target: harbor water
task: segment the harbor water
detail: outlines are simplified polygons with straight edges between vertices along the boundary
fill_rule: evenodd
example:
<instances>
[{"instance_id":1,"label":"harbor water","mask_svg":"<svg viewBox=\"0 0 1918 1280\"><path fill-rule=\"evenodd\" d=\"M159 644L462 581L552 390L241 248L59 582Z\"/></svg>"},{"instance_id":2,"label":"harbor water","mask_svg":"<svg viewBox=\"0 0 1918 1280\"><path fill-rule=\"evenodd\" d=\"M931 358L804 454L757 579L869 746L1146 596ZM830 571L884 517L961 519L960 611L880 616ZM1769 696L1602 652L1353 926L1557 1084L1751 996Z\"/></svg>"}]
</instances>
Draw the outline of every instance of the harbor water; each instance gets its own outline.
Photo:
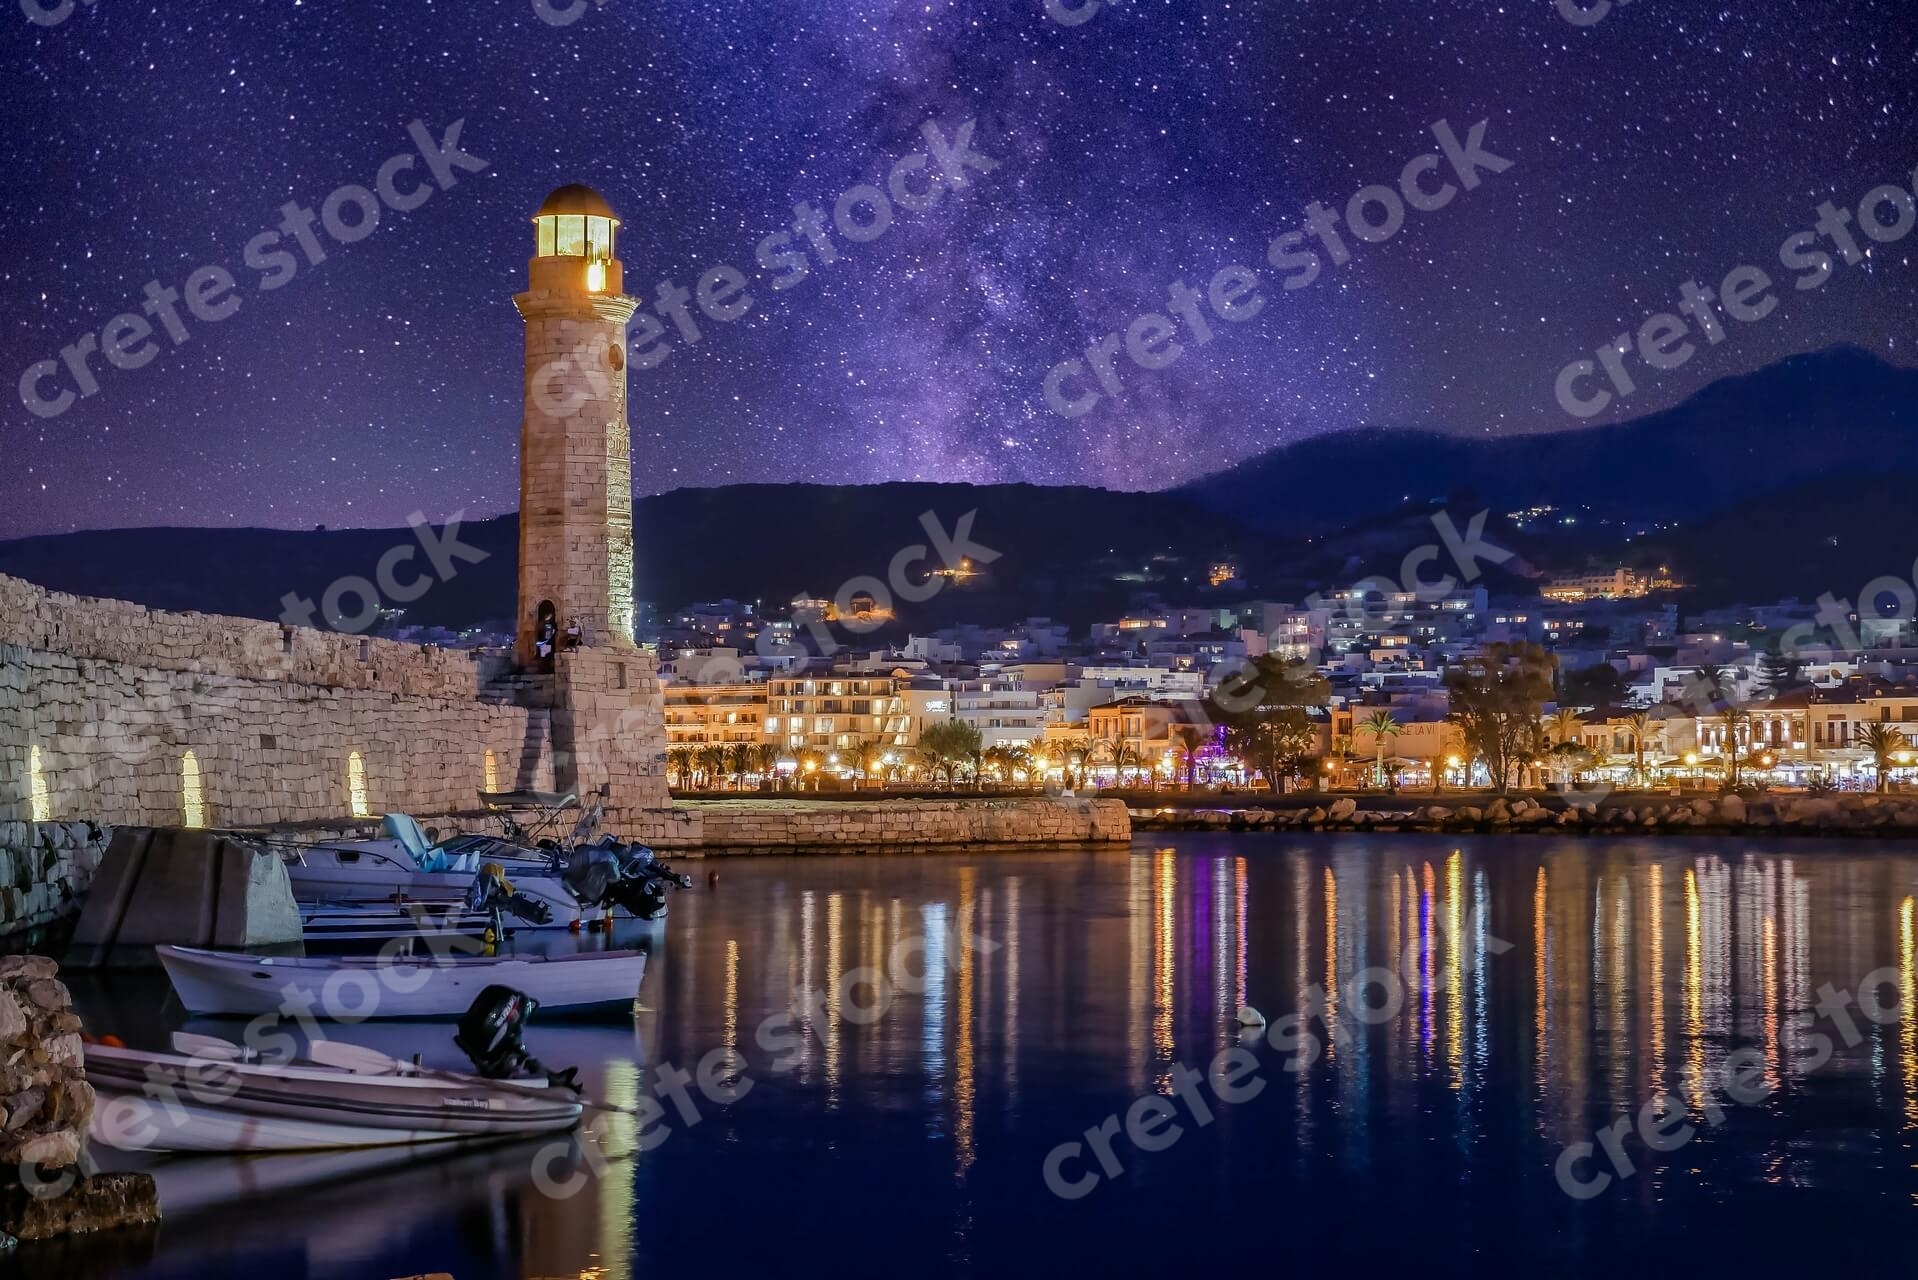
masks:
<instances>
[{"instance_id":1,"label":"harbor water","mask_svg":"<svg viewBox=\"0 0 1918 1280\"><path fill-rule=\"evenodd\" d=\"M1918 1021L1900 1016L1918 984L1914 931L1918 847L1890 842L1211 834L1139 839L1128 852L722 859L692 864L630 1020L535 1020L527 1044L550 1067L578 1065L590 1096L646 1117L599 1114L585 1134L491 1149L151 1160L167 1218L151 1237L102 1238L74 1251L82 1275L134 1278L607 1277L613 1280L723 1266L745 1274L995 1276L1406 1268L1418 1276L1688 1274L1814 1266L1862 1275L1909 1274L1918 1192ZM185 1017L156 972L73 978L88 1030L157 1048L175 1028L237 1036L241 1024ZM443 1023L330 1027L327 1034L451 1068L463 1062ZM1244 1005L1272 1025L1241 1029Z\"/></svg>"}]
</instances>

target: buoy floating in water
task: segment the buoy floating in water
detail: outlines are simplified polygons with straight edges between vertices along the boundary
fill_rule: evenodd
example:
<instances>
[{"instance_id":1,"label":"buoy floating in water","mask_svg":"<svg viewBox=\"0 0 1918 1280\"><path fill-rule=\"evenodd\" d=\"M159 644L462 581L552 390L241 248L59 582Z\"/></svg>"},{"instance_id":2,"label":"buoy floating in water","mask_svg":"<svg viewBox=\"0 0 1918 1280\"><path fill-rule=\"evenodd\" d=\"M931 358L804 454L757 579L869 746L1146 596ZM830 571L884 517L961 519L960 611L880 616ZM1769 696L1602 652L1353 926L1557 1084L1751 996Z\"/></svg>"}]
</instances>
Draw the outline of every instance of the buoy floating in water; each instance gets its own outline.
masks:
<instances>
[{"instance_id":1,"label":"buoy floating in water","mask_svg":"<svg viewBox=\"0 0 1918 1280\"><path fill-rule=\"evenodd\" d=\"M1242 1006L1236 1012L1236 1022L1243 1027L1260 1027L1266 1025L1266 1020L1260 1012L1250 1006Z\"/></svg>"}]
</instances>

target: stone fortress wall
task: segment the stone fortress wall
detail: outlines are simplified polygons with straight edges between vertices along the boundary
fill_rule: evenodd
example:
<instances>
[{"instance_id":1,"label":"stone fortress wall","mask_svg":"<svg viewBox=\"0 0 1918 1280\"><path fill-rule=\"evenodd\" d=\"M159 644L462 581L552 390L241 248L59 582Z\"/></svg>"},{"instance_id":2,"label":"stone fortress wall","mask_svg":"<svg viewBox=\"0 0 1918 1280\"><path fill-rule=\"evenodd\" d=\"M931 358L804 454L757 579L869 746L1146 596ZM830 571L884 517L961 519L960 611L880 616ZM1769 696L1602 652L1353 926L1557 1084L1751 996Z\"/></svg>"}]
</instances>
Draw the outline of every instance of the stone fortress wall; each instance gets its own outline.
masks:
<instances>
[{"instance_id":1,"label":"stone fortress wall","mask_svg":"<svg viewBox=\"0 0 1918 1280\"><path fill-rule=\"evenodd\" d=\"M0 576L0 823L82 819L105 825L233 827L332 820L354 813L471 811L483 786L552 786L551 717L523 685L490 687L484 663L469 653L322 632L245 619L152 611L129 603L58 594Z\"/></svg>"}]
</instances>

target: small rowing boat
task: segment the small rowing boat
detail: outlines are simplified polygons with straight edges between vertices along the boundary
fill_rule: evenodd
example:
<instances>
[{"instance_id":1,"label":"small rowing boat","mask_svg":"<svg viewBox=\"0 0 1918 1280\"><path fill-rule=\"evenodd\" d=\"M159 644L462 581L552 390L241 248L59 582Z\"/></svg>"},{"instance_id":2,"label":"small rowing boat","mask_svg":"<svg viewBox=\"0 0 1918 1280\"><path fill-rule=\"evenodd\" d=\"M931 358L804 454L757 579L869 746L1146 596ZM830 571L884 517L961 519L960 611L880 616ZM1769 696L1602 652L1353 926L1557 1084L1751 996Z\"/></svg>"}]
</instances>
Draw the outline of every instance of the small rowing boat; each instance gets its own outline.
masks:
<instances>
[{"instance_id":1,"label":"small rowing boat","mask_svg":"<svg viewBox=\"0 0 1918 1280\"><path fill-rule=\"evenodd\" d=\"M605 951L555 955L482 956L449 951L442 939L431 939L431 954L400 957L358 956L293 957L263 956L163 945L155 950L182 1002L191 1013L246 1016L280 1013L293 1006L316 1017L345 1014L353 1018L451 1018L460 1016L487 986L504 985L530 995L543 1010L573 1013L630 1011L645 973L646 951Z\"/></svg>"},{"instance_id":2,"label":"small rowing boat","mask_svg":"<svg viewBox=\"0 0 1918 1280\"><path fill-rule=\"evenodd\" d=\"M541 1080L500 1081L459 1073L414 1071L381 1055L358 1052L385 1073L314 1062L279 1064L243 1060L240 1046L181 1033L174 1037L175 1052L160 1053L90 1043L85 1052L87 1078L98 1096L90 1130L93 1141L119 1150L189 1152L292 1151L468 1141L568 1131L578 1123L584 1105L574 1093Z\"/></svg>"}]
</instances>

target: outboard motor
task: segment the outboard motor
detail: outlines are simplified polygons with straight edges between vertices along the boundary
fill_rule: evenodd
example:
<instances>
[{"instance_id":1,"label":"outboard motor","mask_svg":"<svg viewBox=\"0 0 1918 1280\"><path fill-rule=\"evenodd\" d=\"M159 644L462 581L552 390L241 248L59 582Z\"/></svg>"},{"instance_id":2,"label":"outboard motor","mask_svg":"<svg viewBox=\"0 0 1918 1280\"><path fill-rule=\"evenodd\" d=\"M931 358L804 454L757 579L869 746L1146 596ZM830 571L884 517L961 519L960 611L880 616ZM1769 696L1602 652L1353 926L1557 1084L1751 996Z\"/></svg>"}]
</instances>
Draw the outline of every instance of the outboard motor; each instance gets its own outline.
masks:
<instances>
[{"instance_id":1,"label":"outboard motor","mask_svg":"<svg viewBox=\"0 0 1918 1280\"><path fill-rule=\"evenodd\" d=\"M490 1079L545 1077L550 1083L577 1090L575 1067L551 1074L523 1045L523 1031L539 1004L533 997L500 984L487 986L459 1019L454 1037L455 1044L465 1053L480 1076Z\"/></svg>"},{"instance_id":2,"label":"outboard motor","mask_svg":"<svg viewBox=\"0 0 1918 1280\"><path fill-rule=\"evenodd\" d=\"M690 877L676 875L655 860L652 850L642 844L623 845L609 835L593 844L573 849L562 872L562 881L584 906L618 907L643 920L655 919L665 910L667 886L690 887Z\"/></svg>"},{"instance_id":3,"label":"outboard motor","mask_svg":"<svg viewBox=\"0 0 1918 1280\"><path fill-rule=\"evenodd\" d=\"M490 862L483 865L468 891L464 905L471 911L486 914L496 919L503 911L534 925L546 925L552 920L550 904L517 892L507 878L500 864Z\"/></svg>"}]
</instances>

